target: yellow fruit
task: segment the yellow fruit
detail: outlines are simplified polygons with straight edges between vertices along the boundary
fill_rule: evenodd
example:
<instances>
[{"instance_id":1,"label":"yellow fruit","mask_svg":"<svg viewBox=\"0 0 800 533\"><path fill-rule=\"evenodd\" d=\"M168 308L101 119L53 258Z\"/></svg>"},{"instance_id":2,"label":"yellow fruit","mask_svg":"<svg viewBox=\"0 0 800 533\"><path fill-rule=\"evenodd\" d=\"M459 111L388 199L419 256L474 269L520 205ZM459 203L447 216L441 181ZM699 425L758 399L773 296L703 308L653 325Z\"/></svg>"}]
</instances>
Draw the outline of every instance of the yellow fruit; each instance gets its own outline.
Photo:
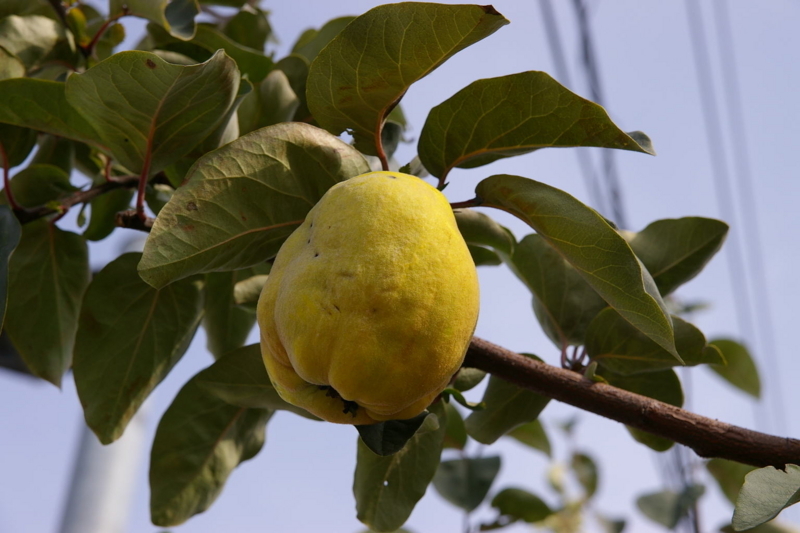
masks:
<instances>
[{"instance_id":1,"label":"yellow fruit","mask_svg":"<svg viewBox=\"0 0 800 533\"><path fill-rule=\"evenodd\" d=\"M327 192L280 249L257 305L263 358L273 384L283 399L333 423L367 424L382 420L411 418L424 410L441 393L462 362L477 321L479 302L477 276L473 262L447 200L438 190L416 177L394 172L371 172L337 184Z\"/></svg>"}]
</instances>

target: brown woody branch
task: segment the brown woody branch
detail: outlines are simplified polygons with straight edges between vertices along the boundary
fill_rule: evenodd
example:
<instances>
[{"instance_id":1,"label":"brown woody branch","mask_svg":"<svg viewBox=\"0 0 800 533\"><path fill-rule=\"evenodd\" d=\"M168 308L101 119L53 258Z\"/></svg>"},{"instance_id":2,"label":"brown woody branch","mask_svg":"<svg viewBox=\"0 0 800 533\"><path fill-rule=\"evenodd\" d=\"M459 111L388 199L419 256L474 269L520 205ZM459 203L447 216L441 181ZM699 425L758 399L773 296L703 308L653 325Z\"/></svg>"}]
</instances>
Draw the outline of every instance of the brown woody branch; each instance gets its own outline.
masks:
<instances>
[{"instance_id":1,"label":"brown woody branch","mask_svg":"<svg viewBox=\"0 0 800 533\"><path fill-rule=\"evenodd\" d=\"M62 213L75 205L88 202L98 196L116 189L125 188L133 188L139 183L139 176L123 176L114 178L112 181L107 182L84 191L78 191L60 200L58 209L46 205L32 208L22 208L14 211L21 225L49 215L58 213Z\"/></svg>"},{"instance_id":2,"label":"brown woody branch","mask_svg":"<svg viewBox=\"0 0 800 533\"><path fill-rule=\"evenodd\" d=\"M478 368L519 386L557 400L682 444L692 449L701 457L718 457L759 467L772 466L783 469L786 463L800 464L800 440L769 435L725 423L695 414L674 406L588 379L576 372L560 368L523 356L474 336L467 353L464 366Z\"/></svg>"}]
</instances>

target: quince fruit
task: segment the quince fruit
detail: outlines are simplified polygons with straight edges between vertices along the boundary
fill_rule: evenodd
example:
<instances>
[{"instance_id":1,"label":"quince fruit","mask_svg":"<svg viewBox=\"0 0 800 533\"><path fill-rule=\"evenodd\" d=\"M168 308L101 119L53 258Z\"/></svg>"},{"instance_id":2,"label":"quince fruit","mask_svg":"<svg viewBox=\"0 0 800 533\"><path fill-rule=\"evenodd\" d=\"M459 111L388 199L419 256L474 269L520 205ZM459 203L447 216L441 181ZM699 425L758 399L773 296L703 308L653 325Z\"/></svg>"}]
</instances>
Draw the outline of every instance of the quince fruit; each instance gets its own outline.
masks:
<instances>
[{"instance_id":1,"label":"quince fruit","mask_svg":"<svg viewBox=\"0 0 800 533\"><path fill-rule=\"evenodd\" d=\"M386 420L411 418L422 412L443 390L462 363L477 321L479 302L477 274L467 246L459 232L450 205L440 191L415 176L392 172L371 172L332 186L281 247L259 299L257 312L263 358L272 383L283 399L333 423L368 424Z\"/></svg>"}]
</instances>

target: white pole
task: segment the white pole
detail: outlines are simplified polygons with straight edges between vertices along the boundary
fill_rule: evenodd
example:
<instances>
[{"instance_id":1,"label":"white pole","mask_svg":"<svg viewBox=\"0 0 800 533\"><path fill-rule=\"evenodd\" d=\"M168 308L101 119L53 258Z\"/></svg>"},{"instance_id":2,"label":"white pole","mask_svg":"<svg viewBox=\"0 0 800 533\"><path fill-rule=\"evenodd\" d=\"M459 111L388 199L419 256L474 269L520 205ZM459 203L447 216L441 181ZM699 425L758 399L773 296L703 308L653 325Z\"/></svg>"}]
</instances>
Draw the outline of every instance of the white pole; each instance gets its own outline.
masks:
<instances>
[{"instance_id":1,"label":"white pole","mask_svg":"<svg viewBox=\"0 0 800 533\"><path fill-rule=\"evenodd\" d=\"M82 435L59 533L124 533L127 528L135 486L142 461L147 405L151 402L146 402L128 425L123 436L111 445L103 446L81 419Z\"/></svg>"}]
</instances>

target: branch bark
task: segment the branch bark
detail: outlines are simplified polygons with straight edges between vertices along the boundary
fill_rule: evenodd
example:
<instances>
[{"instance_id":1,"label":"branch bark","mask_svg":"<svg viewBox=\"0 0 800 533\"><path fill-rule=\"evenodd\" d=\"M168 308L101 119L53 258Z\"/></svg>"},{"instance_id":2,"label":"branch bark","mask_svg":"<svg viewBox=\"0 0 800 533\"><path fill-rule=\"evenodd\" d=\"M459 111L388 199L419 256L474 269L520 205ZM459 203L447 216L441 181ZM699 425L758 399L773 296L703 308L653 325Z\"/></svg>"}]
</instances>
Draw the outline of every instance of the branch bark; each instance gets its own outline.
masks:
<instances>
[{"instance_id":1,"label":"branch bark","mask_svg":"<svg viewBox=\"0 0 800 533\"><path fill-rule=\"evenodd\" d=\"M800 464L800 440L764 434L698 415L665 403L584 378L581 374L549 365L521 355L474 336L467 353L464 366L478 368L500 378L548 397L674 441L689 447L702 458L719 457L759 467L772 466L783 469L786 463Z\"/></svg>"}]
</instances>

